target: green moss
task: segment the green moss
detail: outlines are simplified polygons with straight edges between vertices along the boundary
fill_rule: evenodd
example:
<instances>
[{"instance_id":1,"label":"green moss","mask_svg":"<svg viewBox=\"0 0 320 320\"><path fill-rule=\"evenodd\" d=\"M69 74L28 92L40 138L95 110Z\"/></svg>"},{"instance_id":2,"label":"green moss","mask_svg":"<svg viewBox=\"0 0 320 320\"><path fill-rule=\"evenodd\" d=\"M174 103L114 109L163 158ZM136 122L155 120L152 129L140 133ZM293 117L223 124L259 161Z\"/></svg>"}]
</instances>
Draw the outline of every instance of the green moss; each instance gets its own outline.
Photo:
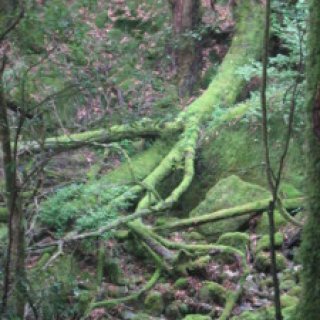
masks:
<instances>
[{"instance_id":1,"label":"green moss","mask_svg":"<svg viewBox=\"0 0 320 320\"><path fill-rule=\"evenodd\" d=\"M107 258L105 262L105 273L106 275L112 283L117 284L123 284L124 282L124 276L122 270L120 266L120 261L117 259L113 259Z\"/></svg>"},{"instance_id":2,"label":"green moss","mask_svg":"<svg viewBox=\"0 0 320 320\"><path fill-rule=\"evenodd\" d=\"M295 313L296 315L296 306L289 306L291 307L286 307L282 309L282 313L283 317L284 320L293 320L294 318Z\"/></svg>"},{"instance_id":3,"label":"green moss","mask_svg":"<svg viewBox=\"0 0 320 320\"><path fill-rule=\"evenodd\" d=\"M288 307L294 307L298 305L298 303L299 299L297 297L291 296L287 294L281 296L281 305L283 308Z\"/></svg>"},{"instance_id":4,"label":"green moss","mask_svg":"<svg viewBox=\"0 0 320 320\"><path fill-rule=\"evenodd\" d=\"M289 291L291 288L296 287L296 284L294 280L290 279L285 279L287 280L281 280L280 283L280 289L284 291Z\"/></svg>"},{"instance_id":5,"label":"green moss","mask_svg":"<svg viewBox=\"0 0 320 320\"><path fill-rule=\"evenodd\" d=\"M149 313L153 315L159 315L163 312L164 308L164 302L161 293L157 291L152 291L148 293L144 301L145 310Z\"/></svg>"},{"instance_id":6,"label":"green moss","mask_svg":"<svg viewBox=\"0 0 320 320\"><path fill-rule=\"evenodd\" d=\"M103 12L99 14L97 14L95 21L96 26L99 28L104 28L106 23L108 22L108 14L107 12Z\"/></svg>"},{"instance_id":7,"label":"green moss","mask_svg":"<svg viewBox=\"0 0 320 320\"><path fill-rule=\"evenodd\" d=\"M289 183L282 183L280 187L280 191L281 195L285 198L293 198L302 197L303 195L303 193L299 191L296 187Z\"/></svg>"},{"instance_id":8,"label":"green moss","mask_svg":"<svg viewBox=\"0 0 320 320\"><path fill-rule=\"evenodd\" d=\"M205 237L201 234L199 232L193 231L191 232L187 232L183 235L184 239L188 240L189 241L205 241Z\"/></svg>"},{"instance_id":9,"label":"green moss","mask_svg":"<svg viewBox=\"0 0 320 320\"><path fill-rule=\"evenodd\" d=\"M168 152L172 146L172 142L168 141L157 141L150 148L143 152L131 158L131 165L134 170L135 176L138 180L141 180L147 176L160 162L163 158ZM125 183L132 182L132 176L128 166L128 164L124 163L101 179L102 183L113 184Z\"/></svg>"},{"instance_id":10,"label":"green moss","mask_svg":"<svg viewBox=\"0 0 320 320\"><path fill-rule=\"evenodd\" d=\"M299 297L300 297L302 290L301 286L295 285L295 286L291 288L288 292L288 295Z\"/></svg>"},{"instance_id":11,"label":"green moss","mask_svg":"<svg viewBox=\"0 0 320 320\"><path fill-rule=\"evenodd\" d=\"M255 262L255 266L257 270L262 272L266 272L266 273L270 271L271 265L270 254L265 252L260 252L256 255ZM279 252L276 253L277 265L277 271L281 271L285 269L287 266L287 261L285 257Z\"/></svg>"},{"instance_id":12,"label":"green moss","mask_svg":"<svg viewBox=\"0 0 320 320\"><path fill-rule=\"evenodd\" d=\"M209 281L205 281L199 292L199 298L202 302L211 303L217 303L223 305L225 302L227 293L225 288L219 284L215 282Z\"/></svg>"},{"instance_id":13,"label":"green moss","mask_svg":"<svg viewBox=\"0 0 320 320\"><path fill-rule=\"evenodd\" d=\"M268 234L269 232L269 221L268 216L269 215L266 214L262 215L257 225L256 232L259 234ZM281 215L279 211L276 210L274 213L274 217L275 229L278 230L283 226L284 226L288 223L286 219Z\"/></svg>"},{"instance_id":14,"label":"green moss","mask_svg":"<svg viewBox=\"0 0 320 320\"><path fill-rule=\"evenodd\" d=\"M182 319L184 320L211 320L211 317L209 316L207 316L199 314L191 314L187 315L187 316Z\"/></svg>"},{"instance_id":15,"label":"green moss","mask_svg":"<svg viewBox=\"0 0 320 320\"><path fill-rule=\"evenodd\" d=\"M187 278L182 277L182 278L177 279L174 284L174 288L177 289L186 289L188 287L189 283Z\"/></svg>"},{"instance_id":16,"label":"green moss","mask_svg":"<svg viewBox=\"0 0 320 320\"><path fill-rule=\"evenodd\" d=\"M268 191L260 186L243 181L238 177L233 175L221 180L212 188L208 192L205 198L190 214L191 217L199 216L216 211L220 209L228 208L246 203L251 201L254 199L256 200L268 198L270 196ZM199 227L199 231L212 239L217 239L222 234L228 232L234 232L239 230L249 219L250 215L244 216L217 222L204 224L205 225Z\"/></svg>"},{"instance_id":17,"label":"green moss","mask_svg":"<svg viewBox=\"0 0 320 320\"><path fill-rule=\"evenodd\" d=\"M127 230L120 230L122 229L118 230L114 233L113 237L118 240L121 241L127 240L129 236L129 231Z\"/></svg>"},{"instance_id":18,"label":"green moss","mask_svg":"<svg viewBox=\"0 0 320 320\"><path fill-rule=\"evenodd\" d=\"M139 313L135 315L132 319L133 320L151 320L154 318L145 313Z\"/></svg>"},{"instance_id":19,"label":"green moss","mask_svg":"<svg viewBox=\"0 0 320 320\"><path fill-rule=\"evenodd\" d=\"M270 249L270 239L269 235L263 235L261 239L257 242L256 252L265 251ZM284 239L283 234L279 232L276 232L274 236L275 236L275 248L279 248L282 246Z\"/></svg>"},{"instance_id":20,"label":"green moss","mask_svg":"<svg viewBox=\"0 0 320 320\"><path fill-rule=\"evenodd\" d=\"M217 244L218 244L235 247L236 248L244 252L246 251L246 248L249 242L249 236L247 233L237 232L227 232L220 236L217 242Z\"/></svg>"},{"instance_id":21,"label":"green moss","mask_svg":"<svg viewBox=\"0 0 320 320\"><path fill-rule=\"evenodd\" d=\"M169 319L181 319L182 316L180 308L181 302L179 301L174 301L171 303L166 307L165 314Z\"/></svg>"}]
</instances>

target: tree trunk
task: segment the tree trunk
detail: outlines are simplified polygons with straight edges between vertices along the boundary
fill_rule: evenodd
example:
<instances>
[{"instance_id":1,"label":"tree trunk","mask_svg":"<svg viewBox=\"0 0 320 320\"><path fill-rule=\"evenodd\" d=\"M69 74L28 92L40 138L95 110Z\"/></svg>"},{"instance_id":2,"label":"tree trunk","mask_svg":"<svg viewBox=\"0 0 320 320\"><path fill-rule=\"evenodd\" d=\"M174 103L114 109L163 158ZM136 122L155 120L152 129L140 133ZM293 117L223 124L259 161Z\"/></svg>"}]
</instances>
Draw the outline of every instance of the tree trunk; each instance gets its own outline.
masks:
<instances>
[{"instance_id":1,"label":"tree trunk","mask_svg":"<svg viewBox=\"0 0 320 320\"><path fill-rule=\"evenodd\" d=\"M6 56L5 49L1 51L0 62L0 140L2 145L4 176L5 174L6 203L8 211L8 245L5 266L2 305L1 312L2 318L8 316L23 319L24 313L25 290L24 289L25 270L24 265L24 235L23 216L16 176L16 155L12 146L10 129L7 112L7 106L4 94L3 81L3 74L6 63ZM17 1L4 1L1 6L0 18L4 17L4 24L7 25L11 23L10 19L17 7Z\"/></svg>"},{"instance_id":2,"label":"tree trunk","mask_svg":"<svg viewBox=\"0 0 320 320\"><path fill-rule=\"evenodd\" d=\"M308 144L307 159L307 182L308 216L306 224L303 231L303 238L301 250L303 269L303 289L299 306L297 319L312 320L319 318L320 310L320 265L319 261L320 253L320 196L319 192L320 188L320 88L320 35L319 31L320 27L320 2L317 0L311 0L309 4L309 10L310 14L309 23L308 48L307 71L307 93L306 98L307 126L307 140Z\"/></svg>"},{"instance_id":3,"label":"tree trunk","mask_svg":"<svg viewBox=\"0 0 320 320\"><path fill-rule=\"evenodd\" d=\"M198 80L201 67L201 54L200 41L190 35L191 31L196 33L200 23L200 7L201 3L200 0L170 0L172 11L172 23L174 36L177 43L177 47L174 54L179 89L179 96L182 97L187 96L192 94L194 87Z\"/></svg>"}]
</instances>

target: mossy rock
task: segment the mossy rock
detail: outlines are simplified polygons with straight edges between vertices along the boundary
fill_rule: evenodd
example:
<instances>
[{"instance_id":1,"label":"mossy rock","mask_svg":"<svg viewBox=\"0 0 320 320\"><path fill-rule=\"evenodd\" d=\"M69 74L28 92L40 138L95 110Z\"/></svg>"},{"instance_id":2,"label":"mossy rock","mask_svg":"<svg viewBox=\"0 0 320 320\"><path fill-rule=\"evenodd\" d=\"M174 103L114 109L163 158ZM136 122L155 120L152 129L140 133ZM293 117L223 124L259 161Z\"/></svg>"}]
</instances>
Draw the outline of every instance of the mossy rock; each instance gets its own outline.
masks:
<instances>
[{"instance_id":1,"label":"mossy rock","mask_svg":"<svg viewBox=\"0 0 320 320\"><path fill-rule=\"evenodd\" d=\"M291 288L288 292L288 295L293 296L300 297L302 290L301 286L295 285L295 286Z\"/></svg>"},{"instance_id":2,"label":"mossy rock","mask_svg":"<svg viewBox=\"0 0 320 320\"><path fill-rule=\"evenodd\" d=\"M259 234L269 234L269 219L267 214L263 214L260 219L257 225L256 232ZM275 230L277 230L277 231L288 223L286 219L282 216L278 210L275 210L274 213L274 218Z\"/></svg>"},{"instance_id":3,"label":"mossy rock","mask_svg":"<svg viewBox=\"0 0 320 320\"><path fill-rule=\"evenodd\" d=\"M225 303L227 293L225 288L219 284L215 282L209 281L205 281L199 292L199 299L203 302L210 303L214 302L219 304L222 305Z\"/></svg>"},{"instance_id":4,"label":"mossy rock","mask_svg":"<svg viewBox=\"0 0 320 320\"><path fill-rule=\"evenodd\" d=\"M185 234L183 234L184 239L188 241L199 241L204 242L206 240L204 236L201 233L194 231L190 232L186 232Z\"/></svg>"},{"instance_id":5,"label":"mossy rock","mask_svg":"<svg viewBox=\"0 0 320 320\"><path fill-rule=\"evenodd\" d=\"M281 305L284 309L286 307L290 307L297 306L298 305L299 299L297 297L291 296L287 294L283 294L280 299L281 301Z\"/></svg>"},{"instance_id":6,"label":"mossy rock","mask_svg":"<svg viewBox=\"0 0 320 320\"><path fill-rule=\"evenodd\" d=\"M207 316L199 314L190 314L183 318L183 320L211 320L211 317L209 316Z\"/></svg>"},{"instance_id":7,"label":"mossy rock","mask_svg":"<svg viewBox=\"0 0 320 320\"><path fill-rule=\"evenodd\" d=\"M133 320L150 320L155 319L149 315L145 313L139 313L135 315L132 319Z\"/></svg>"},{"instance_id":8,"label":"mossy rock","mask_svg":"<svg viewBox=\"0 0 320 320\"><path fill-rule=\"evenodd\" d=\"M174 284L174 288L179 290L180 289L186 289L188 287L189 283L187 278L183 277L182 277L178 279L177 279Z\"/></svg>"},{"instance_id":9,"label":"mossy rock","mask_svg":"<svg viewBox=\"0 0 320 320\"><path fill-rule=\"evenodd\" d=\"M182 316L180 308L181 302L179 301L174 301L168 305L165 310L165 315L170 319L181 319Z\"/></svg>"},{"instance_id":10,"label":"mossy rock","mask_svg":"<svg viewBox=\"0 0 320 320\"><path fill-rule=\"evenodd\" d=\"M249 240L249 236L247 233L237 232L227 232L220 236L217 242L218 244L222 245L231 246L240 250L244 252L246 251L246 246L248 245L250 238Z\"/></svg>"},{"instance_id":11,"label":"mossy rock","mask_svg":"<svg viewBox=\"0 0 320 320\"><path fill-rule=\"evenodd\" d=\"M258 271L262 272L266 272L266 273L270 271L271 265L270 254L266 252L259 252L256 256L255 262L255 266ZM276 253L277 266L277 270L278 272L284 270L287 266L287 261L283 254L279 252Z\"/></svg>"},{"instance_id":12,"label":"mossy rock","mask_svg":"<svg viewBox=\"0 0 320 320\"><path fill-rule=\"evenodd\" d=\"M163 298L161 293L157 291L150 291L147 295L144 301L145 311L146 311L151 314L156 316L161 314L163 312L164 308L164 303Z\"/></svg>"},{"instance_id":13,"label":"mossy rock","mask_svg":"<svg viewBox=\"0 0 320 320\"><path fill-rule=\"evenodd\" d=\"M256 252L265 251L270 249L270 239L269 235L263 235L261 239L257 242ZM276 249L280 248L283 244L284 238L282 233L278 232L277 231L274 235L275 241L275 247Z\"/></svg>"},{"instance_id":14,"label":"mossy rock","mask_svg":"<svg viewBox=\"0 0 320 320\"><path fill-rule=\"evenodd\" d=\"M292 288L296 286L296 284L294 280L288 279L287 280L281 281L280 282L280 289L284 291L288 291L292 289Z\"/></svg>"},{"instance_id":15,"label":"mossy rock","mask_svg":"<svg viewBox=\"0 0 320 320\"><path fill-rule=\"evenodd\" d=\"M233 175L221 180L212 188L208 192L205 198L190 214L191 217L199 216L213 212L222 209L238 206L245 203L268 198L270 195L269 191L257 185L246 182L234 175ZM215 240L222 234L228 232L234 232L239 230L247 223L251 216L249 215L212 223L208 223L199 227L199 231L206 236Z\"/></svg>"}]
</instances>

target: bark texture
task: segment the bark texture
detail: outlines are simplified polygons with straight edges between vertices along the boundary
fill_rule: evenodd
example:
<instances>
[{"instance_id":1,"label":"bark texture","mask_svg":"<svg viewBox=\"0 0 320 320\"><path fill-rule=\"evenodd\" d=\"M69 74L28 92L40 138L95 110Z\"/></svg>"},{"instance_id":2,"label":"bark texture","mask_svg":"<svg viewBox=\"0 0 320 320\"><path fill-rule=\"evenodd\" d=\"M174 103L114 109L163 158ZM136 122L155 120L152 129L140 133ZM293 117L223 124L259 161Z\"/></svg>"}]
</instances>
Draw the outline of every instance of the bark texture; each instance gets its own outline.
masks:
<instances>
[{"instance_id":1,"label":"bark texture","mask_svg":"<svg viewBox=\"0 0 320 320\"><path fill-rule=\"evenodd\" d=\"M303 290L298 311L297 319L313 320L319 318L320 310L320 230L320 196L319 192L320 188L320 89L320 4L318 0L311 0L309 4L309 12L310 16L309 21L308 49L307 70L307 92L306 101L307 123L307 140L308 144L307 157L307 175L308 215L307 221L303 231L303 238L301 250L303 266Z\"/></svg>"},{"instance_id":2,"label":"bark texture","mask_svg":"<svg viewBox=\"0 0 320 320\"><path fill-rule=\"evenodd\" d=\"M187 34L191 32L197 32L200 24L201 16L200 14L201 0L171 0L173 32L177 43L177 47L175 51L175 62L177 70L179 90L179 94L181 97L192 94L193 89L199 78L199 73L201 69L201 54L200 41L199 41Z\"/></svg>"}]
</instances>

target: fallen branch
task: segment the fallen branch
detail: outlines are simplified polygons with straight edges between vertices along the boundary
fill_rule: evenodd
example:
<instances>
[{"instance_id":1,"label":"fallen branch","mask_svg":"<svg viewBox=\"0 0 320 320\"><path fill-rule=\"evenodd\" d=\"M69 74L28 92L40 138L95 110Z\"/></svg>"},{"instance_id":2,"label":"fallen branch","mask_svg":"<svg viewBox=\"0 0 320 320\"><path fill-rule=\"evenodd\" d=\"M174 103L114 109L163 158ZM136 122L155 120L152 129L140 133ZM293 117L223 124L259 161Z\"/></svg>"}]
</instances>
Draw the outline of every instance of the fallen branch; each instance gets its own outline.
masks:
<instances>
[{"instance_id":1,"label":"fallen branch","mask_svg":"<svg viewBox=\"0 0 320 320\"><path fill-rule=\"evenodd\" d=\"M154 228L155 231L159 230L168 230L185 228L190 227L195 227L205 223L218 221L232 218L254 213L262 213L267 210L270 200L270 198L266 199L253 202L246 203L246 204L226 209L219 210L212 213L190 218L182 219L178 221L160 226ZM288 209L293 209L299 207L303 205L304 198L296 198L294 199L289 199L283 200L284 206Z\"/></svg>"}]
</instances>

